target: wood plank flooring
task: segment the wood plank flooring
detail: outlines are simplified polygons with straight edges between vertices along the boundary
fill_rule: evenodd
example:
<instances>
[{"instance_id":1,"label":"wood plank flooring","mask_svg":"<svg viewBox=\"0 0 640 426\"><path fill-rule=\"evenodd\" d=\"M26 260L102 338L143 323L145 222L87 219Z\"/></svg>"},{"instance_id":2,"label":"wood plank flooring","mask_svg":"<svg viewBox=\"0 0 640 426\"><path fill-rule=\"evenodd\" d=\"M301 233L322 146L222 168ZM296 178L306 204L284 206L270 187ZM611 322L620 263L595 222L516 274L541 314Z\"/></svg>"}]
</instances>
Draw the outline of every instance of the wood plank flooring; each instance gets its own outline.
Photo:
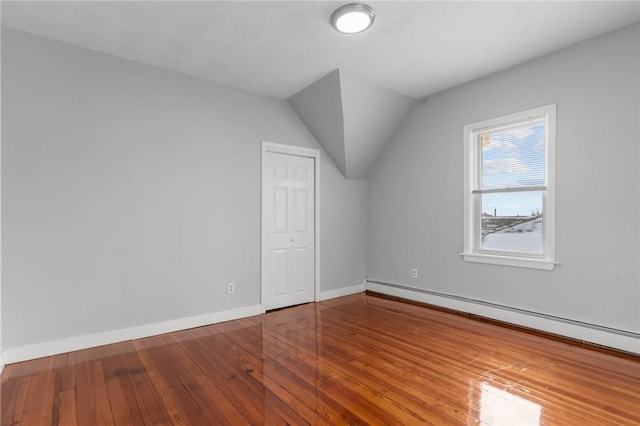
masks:
<instances>
[{"instance_id":1,"label":"wood plank flooring","mask_svg":"<svg viewBox=\"0 0 640 426\"><path fill-rule=\"evenodd\" d=\"M1 425L332 425L347 424L386 425L640 425L640 360L620 358L514 330L392 300L362 294L280 310L255 317L5 366L0 381L1 405Z\"/></svg>"}]
</instances>

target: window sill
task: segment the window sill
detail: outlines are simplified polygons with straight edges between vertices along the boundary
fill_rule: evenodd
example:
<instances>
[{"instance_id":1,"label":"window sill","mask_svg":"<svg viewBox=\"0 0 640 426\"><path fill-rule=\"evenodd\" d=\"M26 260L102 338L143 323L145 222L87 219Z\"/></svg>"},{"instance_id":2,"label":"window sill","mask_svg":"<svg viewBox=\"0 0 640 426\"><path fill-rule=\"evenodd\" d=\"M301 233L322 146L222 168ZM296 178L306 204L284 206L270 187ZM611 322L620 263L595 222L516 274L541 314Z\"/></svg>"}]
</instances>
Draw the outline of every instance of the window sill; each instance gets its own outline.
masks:
<instances>
[{"instance_id":1,"label":"window sill","mask_svg":"<svg viewBox=\"0 0 640 426\"><path fill-rule=\"evenodd\" d=\"M559 262L543 259L534 259L518 257L514 257L493 255L472 253L461 253L461 255L465 261L479 263L499 265L517 267L537 269L548 270L553 270L555 266Z\"/></svg>"}]
</instances>

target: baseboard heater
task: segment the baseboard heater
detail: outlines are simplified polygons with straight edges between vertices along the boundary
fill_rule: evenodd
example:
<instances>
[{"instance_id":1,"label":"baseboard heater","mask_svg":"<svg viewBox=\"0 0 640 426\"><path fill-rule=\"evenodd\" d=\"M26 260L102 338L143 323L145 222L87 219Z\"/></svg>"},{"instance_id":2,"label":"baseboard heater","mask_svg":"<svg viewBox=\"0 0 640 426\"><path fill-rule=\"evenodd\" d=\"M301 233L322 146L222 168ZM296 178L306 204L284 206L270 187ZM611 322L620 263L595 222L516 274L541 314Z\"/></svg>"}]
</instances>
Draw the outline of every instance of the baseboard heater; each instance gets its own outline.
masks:
<instances>
[{"instance_id":1,"label":"baseboard heater","mask_svg":"<svg viewBox=\"0 0 640 426\"><path fill-rule=\"evenodd\" d=\"M467 313L567 337L597 344L640 355L640 333L590 323L508 306L476 299L412 287L404 285L374 280L366 280L366 289L372 291L434 305L455 311ZM526 318L531 318L531 321L521 321ZM546 325L542 328L535 325Z\"/></svg>"}]
</instances>

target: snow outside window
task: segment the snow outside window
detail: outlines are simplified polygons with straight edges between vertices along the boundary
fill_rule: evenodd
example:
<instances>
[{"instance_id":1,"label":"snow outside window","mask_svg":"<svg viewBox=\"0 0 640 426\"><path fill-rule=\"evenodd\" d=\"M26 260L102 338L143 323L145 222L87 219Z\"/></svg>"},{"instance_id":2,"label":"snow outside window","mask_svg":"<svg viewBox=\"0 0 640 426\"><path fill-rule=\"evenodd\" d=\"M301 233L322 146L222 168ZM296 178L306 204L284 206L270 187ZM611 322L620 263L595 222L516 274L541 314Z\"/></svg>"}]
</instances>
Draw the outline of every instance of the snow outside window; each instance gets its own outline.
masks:
<instances>
[{"instance_id":1,"label":"snow outside window","mask_svg":"<svg viewBox=\"0 0 640 426\"><path fill-rule=\"evenodd\" d=\"M468 261L553 270L555 263L555 211L555 104L537 108L464 126L465 158L464 197L465 221L463 258Z\"/></svg>"}]
</instances>

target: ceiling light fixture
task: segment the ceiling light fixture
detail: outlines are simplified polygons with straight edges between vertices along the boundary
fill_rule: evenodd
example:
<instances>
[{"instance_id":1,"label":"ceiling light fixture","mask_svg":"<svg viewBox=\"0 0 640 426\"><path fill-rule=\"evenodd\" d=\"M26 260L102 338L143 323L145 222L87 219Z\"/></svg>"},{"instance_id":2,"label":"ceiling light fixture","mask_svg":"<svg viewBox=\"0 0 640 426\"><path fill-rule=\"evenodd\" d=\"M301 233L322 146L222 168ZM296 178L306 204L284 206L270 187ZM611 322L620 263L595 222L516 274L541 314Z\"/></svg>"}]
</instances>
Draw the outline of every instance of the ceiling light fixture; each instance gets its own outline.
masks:
<instances>
[{"instance_id":1,"label":"ceiling light fixture","mask_svg":"<svg viewBox=\"0 0 640 426\"><path fill-rule=\"evenodd\" d=\"M341 33L352 34L361 32L369 28L373 23L375 16L374 10L366 4L362 3L350 3L342 6L335 10L331 17L331 22L334 28Z\"/></svg>"}]
</instances>

